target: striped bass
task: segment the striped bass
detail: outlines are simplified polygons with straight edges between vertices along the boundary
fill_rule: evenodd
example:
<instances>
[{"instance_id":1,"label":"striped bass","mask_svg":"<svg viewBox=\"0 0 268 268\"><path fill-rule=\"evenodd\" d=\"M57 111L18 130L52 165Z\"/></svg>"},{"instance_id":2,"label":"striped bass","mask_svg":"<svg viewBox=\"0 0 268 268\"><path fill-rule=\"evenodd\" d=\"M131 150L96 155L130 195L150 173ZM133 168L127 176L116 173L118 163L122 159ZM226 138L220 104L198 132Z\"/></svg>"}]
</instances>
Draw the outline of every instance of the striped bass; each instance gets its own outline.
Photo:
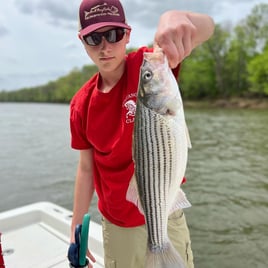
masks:
<instances>
[{"instance_id":1,"label":"striped bass","mask_svg":"<svg viewBox=\"0 0 268 268\"><path fill-rule=\"evenodd\" d=\"M147 233L148 233L148 247L146 255L146 268L184 268L185 265L181 257L172 244L168 237L167 230L168 216L177 209L191 206L180 186L186 170L188 149L191 145L185 120L182 100L177 82L168 65L168 61L162 51L160 50L150 53L144 53L144 59L141 67L134 128L133 143L133 158L135 165L135 173L130 183L127 193L127 199L137 205L145 217Z\"/></svg>"}]
</instances>

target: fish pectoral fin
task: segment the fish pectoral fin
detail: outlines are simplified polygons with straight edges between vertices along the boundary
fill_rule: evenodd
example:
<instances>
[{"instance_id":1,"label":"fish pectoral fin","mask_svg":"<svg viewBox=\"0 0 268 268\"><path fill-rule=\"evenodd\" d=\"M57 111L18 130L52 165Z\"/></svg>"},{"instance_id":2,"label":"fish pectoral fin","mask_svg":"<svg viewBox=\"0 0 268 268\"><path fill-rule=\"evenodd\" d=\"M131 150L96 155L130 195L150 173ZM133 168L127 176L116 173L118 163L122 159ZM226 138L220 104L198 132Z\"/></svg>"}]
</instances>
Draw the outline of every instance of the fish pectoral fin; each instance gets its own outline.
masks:
<instances>
[{"instance_id":1,"label":"fish pectoral fin","mask_svg":"<svg viewBox=\"0 0 268 268\"><path fill-rule=\"evenodd\" d=\"M191 207L191 203L188 200L185 194L182 189L179 189L179 190L176 197L175 201L172 206L170 210L170 214L171 214L177 210L179 209L183 209L186 208Z\"/></svg>"},{"instance_id":2,"label":"fish pectoral fin","mask_svg":"<svg viewBox=\"0 0 268 268\"><path fill-rule=\"evenodd\" d=\"M126 195L126 199L131 202L135 205L136 205L140 212L140 213L144 215L144 214L141 202L139 197L137 184L135 175L133 175L130 181L128 189Z\"/></svg>"}]
</instances>

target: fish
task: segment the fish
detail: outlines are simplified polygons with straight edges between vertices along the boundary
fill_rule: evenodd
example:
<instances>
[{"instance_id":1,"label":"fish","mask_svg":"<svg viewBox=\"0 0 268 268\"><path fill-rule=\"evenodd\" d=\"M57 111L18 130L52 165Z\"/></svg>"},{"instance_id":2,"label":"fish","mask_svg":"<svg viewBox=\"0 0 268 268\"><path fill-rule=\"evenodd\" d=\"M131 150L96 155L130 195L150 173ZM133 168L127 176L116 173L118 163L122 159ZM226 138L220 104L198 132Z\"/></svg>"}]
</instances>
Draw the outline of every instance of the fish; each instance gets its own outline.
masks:
<instances>
[{"instance_id":1,"label":"fish","mask_svg":"<svg viewBox=\"0 0 268 268\"><path fill-rule=\"evenodd\" d=\"M180 186L184 177L186 169L188 154L188 148L191 148L191 143L185 119L183 104L178 84L168 64L167 58L160 48L152 52L144 52L144 58L140 70L133 134L133 148L134 174L129 184L126 196L126 199L136 205L145 218L146 229L148 234L148 241L145 268L186 268L183 260L172 244L168 236L167 228L169 215L176 210L192 206Z\"/></svg>"}]
</instances>

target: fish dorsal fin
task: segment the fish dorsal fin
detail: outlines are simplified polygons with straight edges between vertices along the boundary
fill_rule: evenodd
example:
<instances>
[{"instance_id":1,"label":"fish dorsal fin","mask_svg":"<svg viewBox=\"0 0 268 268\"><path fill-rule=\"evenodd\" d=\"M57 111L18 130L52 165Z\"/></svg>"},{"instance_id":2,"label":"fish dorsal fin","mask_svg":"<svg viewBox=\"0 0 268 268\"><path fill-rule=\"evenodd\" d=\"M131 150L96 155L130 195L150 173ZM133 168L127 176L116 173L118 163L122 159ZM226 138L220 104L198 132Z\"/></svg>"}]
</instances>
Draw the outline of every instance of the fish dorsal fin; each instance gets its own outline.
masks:
<instances>
[{"instance_id":1,"label":"fish dorsal fin","mask_svg":"<svg viewBox=\"0 0 268 268\"><path fill-rule=\"evenodd\" d=\"M144 215L144 213L141 202L139 197L137 184L135 175L133 175L129 184L129 186L126 195L126 199L131 202L135 205L136 205L140 212L140 213Z\"/></svg>"},{"instance_id":2,"label":"fish dorsal fin","mask_svg":"<svg viewBox=\"0 0 268 268\"><path fill-rule=\"evenodd\" d=\"M188 148L192 148L191 140L190 137L188 128L186 122L185 123L185 129L187 141Z\"/></svg>"}]
</instances>

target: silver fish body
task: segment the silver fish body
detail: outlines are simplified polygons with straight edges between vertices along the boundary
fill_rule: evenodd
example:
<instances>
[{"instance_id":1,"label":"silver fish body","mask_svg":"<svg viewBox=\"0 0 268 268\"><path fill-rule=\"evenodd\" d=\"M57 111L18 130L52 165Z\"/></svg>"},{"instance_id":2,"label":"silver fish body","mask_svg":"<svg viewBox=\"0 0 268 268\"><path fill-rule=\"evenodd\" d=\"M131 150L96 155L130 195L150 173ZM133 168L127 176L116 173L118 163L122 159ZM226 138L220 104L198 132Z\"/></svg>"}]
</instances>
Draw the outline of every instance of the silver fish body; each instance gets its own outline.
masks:
<instances>
[{"instance_id":1,"label":"silver fish body","mask_svg":"<svg viewBox=\"0 0 268 268\"><path fill-rule=\"evenodd\" d=\"M187 163L188 147L190 147L190 142L184 116L183 105L177 82L168 66L167 60L163 53L160 51L158 52L144 54L144 61L140 73L140 78L136 110L133 140L133 157L135 164L135 175L130 184L127 195L127 199L135 203L140 209L145 217L148 236L148 245L146 267L151 268L172 268L185 267L182 259L169 240L167 232L168 215L179 208L189 207L191 205L180 188L181 183L185 173Z\"/></svg>"}]
</instances>

